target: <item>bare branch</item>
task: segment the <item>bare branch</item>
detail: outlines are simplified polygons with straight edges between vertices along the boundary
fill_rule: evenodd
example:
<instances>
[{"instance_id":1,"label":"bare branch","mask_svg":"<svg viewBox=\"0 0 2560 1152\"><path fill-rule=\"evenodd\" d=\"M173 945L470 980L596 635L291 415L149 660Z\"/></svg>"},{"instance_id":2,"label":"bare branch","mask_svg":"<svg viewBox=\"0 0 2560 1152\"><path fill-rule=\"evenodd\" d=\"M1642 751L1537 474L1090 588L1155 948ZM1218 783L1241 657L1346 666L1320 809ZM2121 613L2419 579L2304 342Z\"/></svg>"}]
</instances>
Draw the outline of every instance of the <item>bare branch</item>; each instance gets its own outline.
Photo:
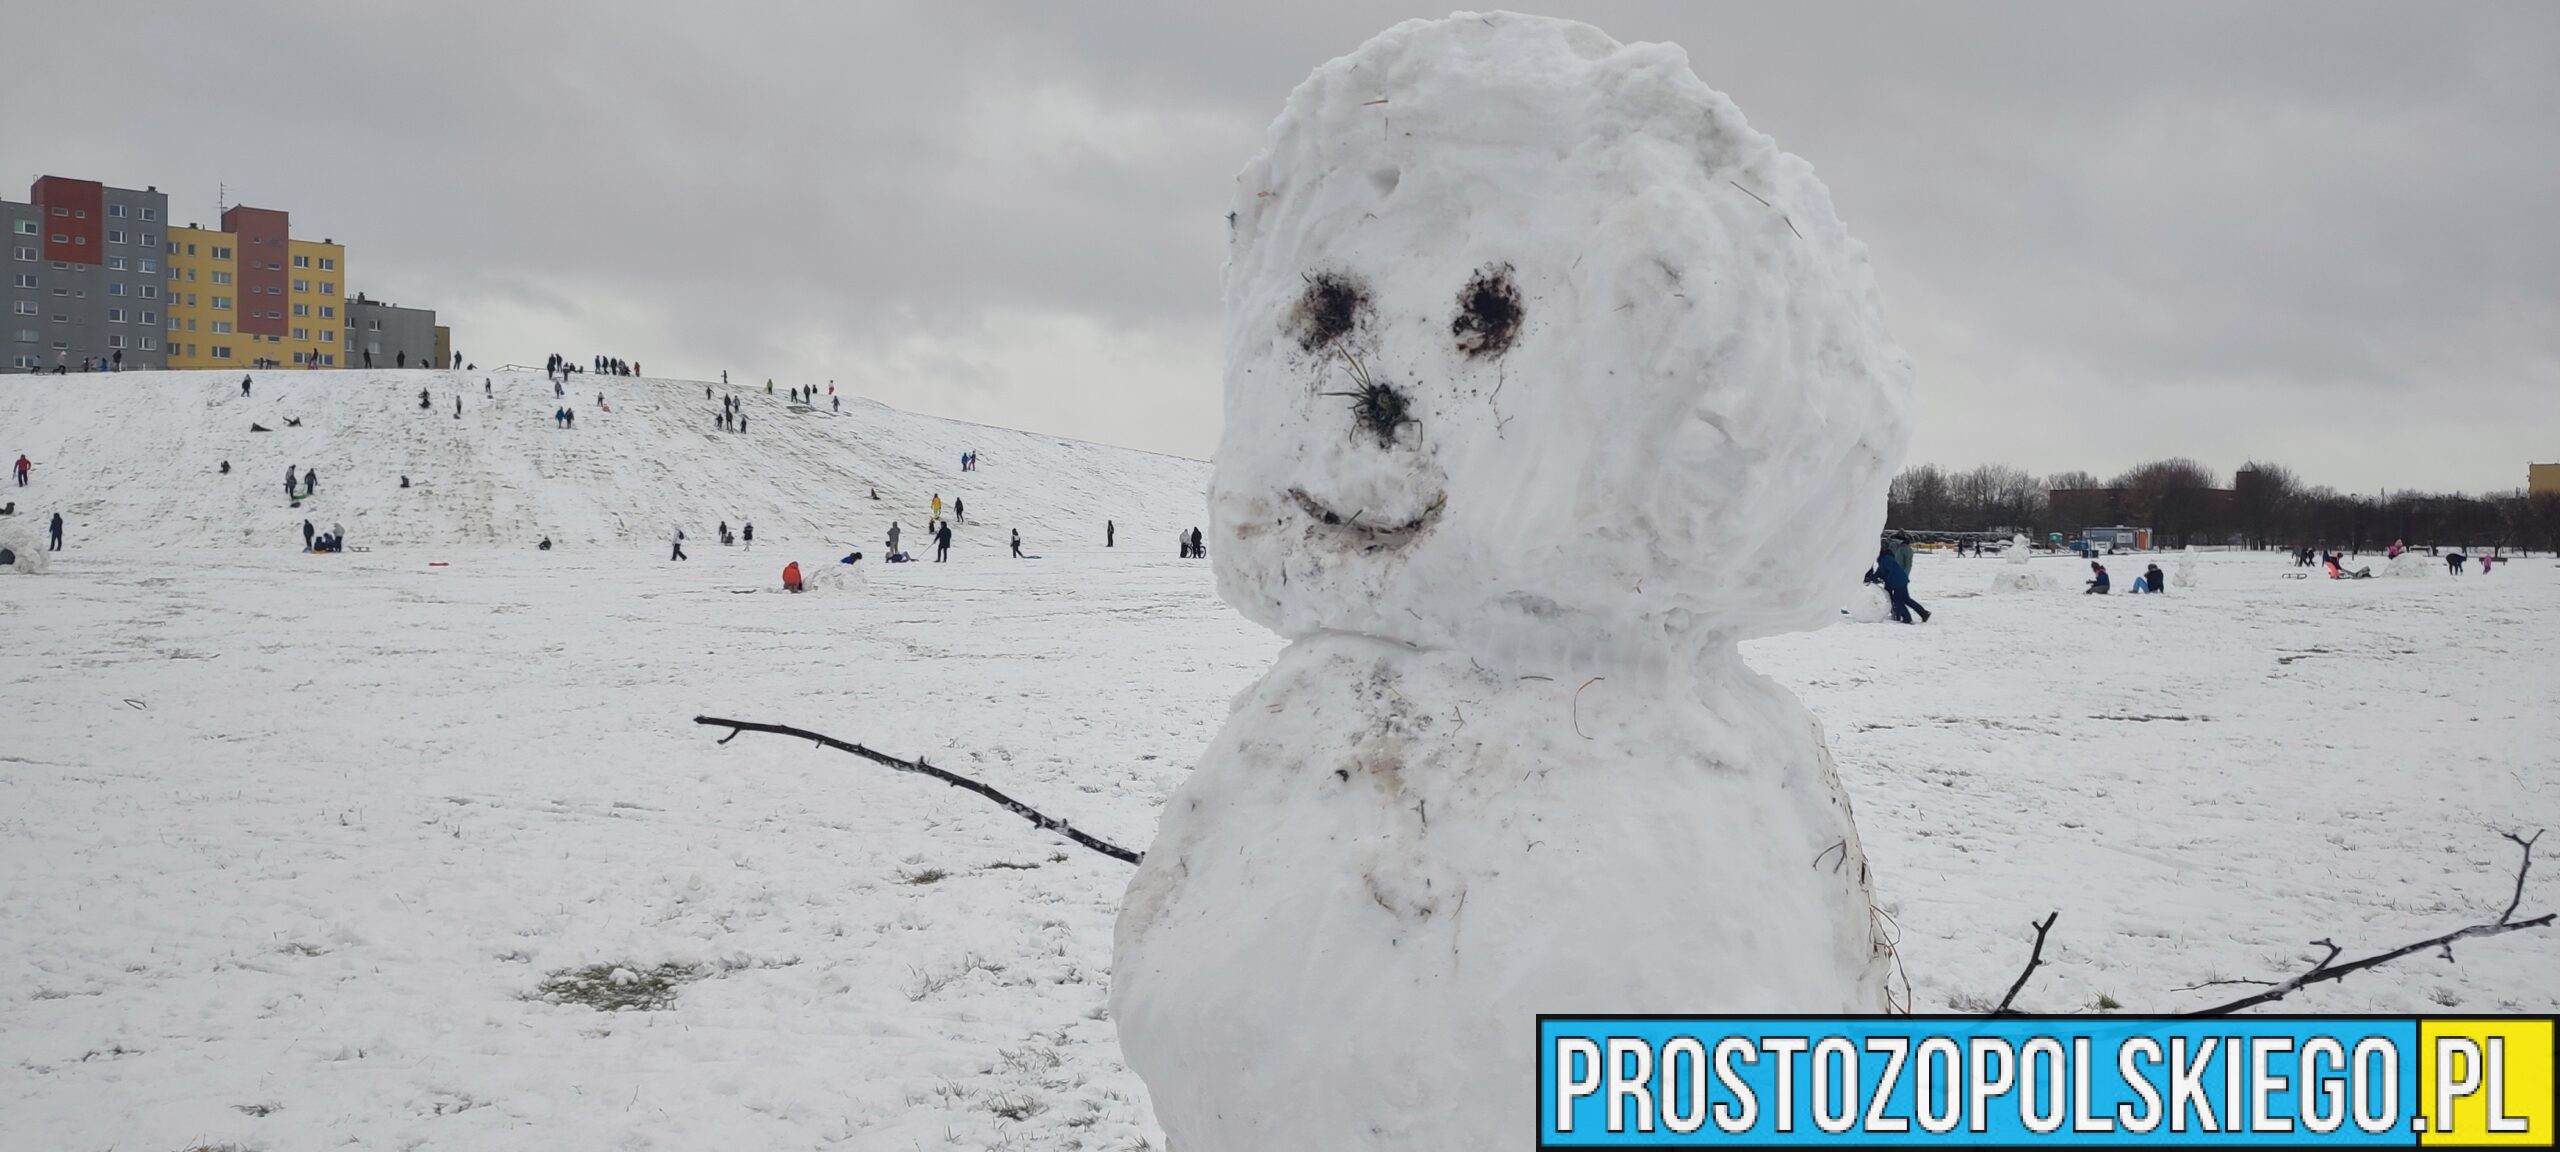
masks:
<instances>
[{"instance_id":1,"label":"bare branch","mask_svg":"<svg viewBox=\"0 0 2560 1152\"><path fill-rule=\"evenodd\" d=\"M2042 922L2034 923L2036 934L2029 960L2003 998L1990 1014L1995 1016L2009 1014L2014 1000L2027 983L2031 975L2041 964L2041 956L2049 931L2058 918L2058 910L2050 913Z\"/></svg>"},{"instance_id":2,"label":"bare branch","mask_svg":"<svg viewBox=\"0 0 2560 1152\"><path fill-rule=\"evenodd\" d=\"M697 716L696 724L732 729L729 736L717 742L724 745L741 733L749 731L804 737L821 746L846 752L896 770L927 776L986 798L1042 828L1057 832L1081 846L1129 864L1138 864L1144 855L1089 835L1056 818L1050 817L990 786L932 766L921 760L904 760L811 731L788 726Z\"/></svg>"},{"instance_id":3,"label":"bare branch","mask_svg":"<svg viewBox=\"0 0 2560 1152\"><path fill-rule=\"evenodd\" d=\"M2523 856L2516 877L2514 890L2509 903L2502 912L2497 923L2504 924L2509 922L2520 903L2523 893L2527 874L2530 868L2532 850L2545 830L2537 830L2531 839L2520 837L2513 832L2501 833L2505 838L2519 845Z\"/></svg>"},{"instance_id":4,"label":"bare branch","mask_svg":"<svg viewBox=\"0 0 2560 1152\"><path fill-rule=\"evenodd\" d=\"M2546 914L2526 920L2513 919L2531 863L2532 850L2541 833L2529 839L2510 833L2503 834L2522 848L2514 895L2497 921L2465 927L2446 934L2342 964L2334 962L2343 949L2327 939L2313 942L2328 948L2328 954L2309 970L2241 999L2191 1012L2187 1016L2204 1017L2229 1015L2247 1008L2278 1001L2305 986L2332 981L2431 948L2441 948L2450 960L2452 943L2552 925L2557 914Z\"/></svg>"}]
</instances>

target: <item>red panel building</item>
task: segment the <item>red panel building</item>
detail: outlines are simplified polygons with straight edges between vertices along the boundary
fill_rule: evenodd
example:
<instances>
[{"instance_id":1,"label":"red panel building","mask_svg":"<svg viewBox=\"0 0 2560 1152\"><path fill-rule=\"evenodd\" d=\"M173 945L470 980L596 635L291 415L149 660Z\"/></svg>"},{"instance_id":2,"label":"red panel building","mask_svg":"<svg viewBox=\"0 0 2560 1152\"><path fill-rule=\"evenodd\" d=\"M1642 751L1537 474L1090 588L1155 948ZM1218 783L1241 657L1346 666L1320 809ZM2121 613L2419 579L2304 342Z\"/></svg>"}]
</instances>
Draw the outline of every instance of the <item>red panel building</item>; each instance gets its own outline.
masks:
<instances>
[{"instance_id":1,"label":"red panel building","mask_svg":"<svg viewBox=\"0 0 2560 1152\"><path fill-rule=\"evenodd\" d=\"M99 182L43 175L32 186L33 201L42 212L43 259L97 265L103 260L104 188Z\"/></svg>"},{"instance_id":2,"label":"red panel building","mask_svg":"<svg viewBox=\"0 0 2560 1152\"><path fill-rule=\"evenodd\" d=\"M237 286L236 325L239 333L282 338L287 332L289 240L289 216L283 211L234 206L222 213L222 230L237 236L235 281Z\"/></svg>"}]
</instances>

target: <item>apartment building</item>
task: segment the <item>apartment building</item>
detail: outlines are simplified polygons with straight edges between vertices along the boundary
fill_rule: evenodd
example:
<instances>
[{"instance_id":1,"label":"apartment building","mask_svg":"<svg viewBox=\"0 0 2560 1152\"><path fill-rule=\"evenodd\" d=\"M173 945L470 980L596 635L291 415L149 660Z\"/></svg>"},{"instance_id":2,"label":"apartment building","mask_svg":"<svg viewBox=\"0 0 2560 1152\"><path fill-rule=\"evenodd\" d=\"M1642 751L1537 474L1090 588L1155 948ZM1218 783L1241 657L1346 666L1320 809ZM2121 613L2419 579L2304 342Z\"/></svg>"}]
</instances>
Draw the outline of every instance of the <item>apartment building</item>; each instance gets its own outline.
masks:
<instances>
[{"instance_id":1,"label":"apartment building","mask_svg":"<svg viewBox=\"0 0 2560 1152\"><path fill-rule=\"evenodd\" d=\"M167 242L169 367L178 368L342 367L345 342L345 249L333 240L310 241L291 238L288 212L240 205L224 210L218 231L191 224L170 230Z\"/></svg>"},{"instance_id":2,"label":"apartment building","mask_svg":"<svg viewBox=\"0 0 2560 1152\"><path fill-rule=\"evenodd\" d=\"M406 308L370 299L360 293L346 302L347 342L343 355L347 367L424 367L441 362L437 358L450 355L440 350L436 313L429 309Z\"/></svg>"},{"instance_id":3,"label":"apartment building","mask_svg":"<svg viewBox=\"0 0 2560 1152\"><path fill-rule=\"evenodd\" d=\"M167 201L155 187L137 191L54 175L36 179L25 202L0 200L0 221L7 229L6 288L1 288L0 353L9 369L23 372L112 367L130 370L166 368L162 262Z\"/></svg>"}]
</instances>

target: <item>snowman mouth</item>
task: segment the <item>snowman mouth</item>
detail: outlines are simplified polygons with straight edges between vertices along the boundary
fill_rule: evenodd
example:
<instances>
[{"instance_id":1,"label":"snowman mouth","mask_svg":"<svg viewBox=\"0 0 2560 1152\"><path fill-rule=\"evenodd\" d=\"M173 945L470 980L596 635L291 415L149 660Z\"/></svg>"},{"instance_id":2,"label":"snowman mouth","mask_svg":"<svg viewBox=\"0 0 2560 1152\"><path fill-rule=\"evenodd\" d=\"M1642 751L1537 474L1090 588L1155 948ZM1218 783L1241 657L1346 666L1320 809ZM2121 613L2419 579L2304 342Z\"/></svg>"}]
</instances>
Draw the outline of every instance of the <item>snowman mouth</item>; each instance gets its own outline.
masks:
<instances>
[{"instance_id":1,"label":"snowman mouth","mask_svg":"<svg viewBox=\"0 0 2560 1152\"><path fill-rule=\"evenodd\" d=\"M1302 488L1292 487L1287 493L1301 511L1329 532L1355 537L1368 549L1399 547L1412 541L1435 524L1446 504L1446 492L1435 494L1422 512L1400 522L1370 516L1364 509L1346 515L1315 498Z\"/></svg>"}]
</instances>

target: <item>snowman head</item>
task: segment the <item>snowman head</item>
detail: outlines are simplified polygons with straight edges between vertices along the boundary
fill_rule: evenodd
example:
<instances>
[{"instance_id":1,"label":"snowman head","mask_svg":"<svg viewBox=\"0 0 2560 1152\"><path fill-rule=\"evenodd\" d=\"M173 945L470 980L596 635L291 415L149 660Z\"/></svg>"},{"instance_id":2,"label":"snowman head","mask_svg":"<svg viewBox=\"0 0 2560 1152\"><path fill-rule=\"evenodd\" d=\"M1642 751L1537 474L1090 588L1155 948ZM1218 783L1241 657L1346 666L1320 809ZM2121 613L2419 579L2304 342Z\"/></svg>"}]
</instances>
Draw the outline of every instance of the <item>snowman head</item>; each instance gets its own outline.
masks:
<instances>
[{"instance_id":1,"label":"snowman head","mask_svg":"<svg viewBox=\"0 0 2560 1152\"><path fill-rule=\"evenodd\" d=\"M1336 630L1491 656L1616 658L1638 650L1721 643L1817 625L1832 617L1867 566L1907 434L1908 362L1885 335L1863 246L1849 238L1809 166L1748 127L1731 101L1699 81L1676 46L1619 43L1585 24L1536 17L1468 14L1400 25L1318 70L1296 90L1237 184L1226 273L1225 427L1211 487L1214 562L1221 593L1248 616L1291 637Z\"/></svg>"}]
</instances>

